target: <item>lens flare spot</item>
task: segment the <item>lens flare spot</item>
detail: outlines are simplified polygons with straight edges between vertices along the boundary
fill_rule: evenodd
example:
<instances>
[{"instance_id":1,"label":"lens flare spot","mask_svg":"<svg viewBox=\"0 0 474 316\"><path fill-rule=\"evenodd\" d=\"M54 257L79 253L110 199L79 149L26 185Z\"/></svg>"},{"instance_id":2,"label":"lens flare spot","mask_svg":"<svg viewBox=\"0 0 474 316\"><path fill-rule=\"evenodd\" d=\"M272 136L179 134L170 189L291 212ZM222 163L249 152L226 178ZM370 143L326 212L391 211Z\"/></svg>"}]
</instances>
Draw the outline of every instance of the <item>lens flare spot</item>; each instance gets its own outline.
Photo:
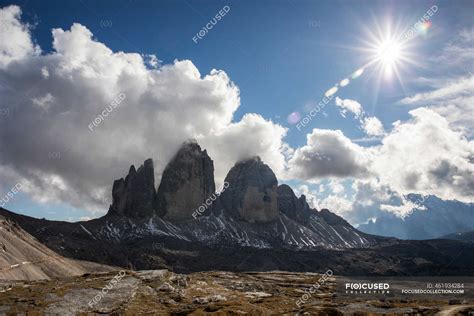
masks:
<instances>
[{"instance_id":1,"label":"lens flare spot","mask_svg":"<svg viewBox=\"0 0 474 316\"><path fill-rule=\"evenodd\" d=\"M326 97L329 97L336 93L338 90L338 88L336 87L332 87L332 88L328 90L325 94Z\"/></svg>"},{"instance_id":2,"label":"lens flare spot","mask_svg":"<svg viewBox=\"0 0 474 316\"><path fill-rule=\"evenodd\" d=\"M431 27L432 23L431 21L427 21L423 22L423 23L419 25L418 30L421 34L426 34L429 28Z\"/></svg>"},{"instance_id":3,"label":"lens flare spot","mask_svg":"<svg viewBox=\"0 0 474 316\"><path fill-rule=\"evenodd\" d=\"M354 79L358 78L359 76L363 74L364 70L364 68L360 68L351 75L351 78Z\"/></svg>"},{"instance_id":4,"label":"lens flare spot","mask_svg":"<svg viewBox=\"0 0 474 316\"><path fill-rule=\"evenodd\" d=\"M342 80L341 79L340 86L343 87L344 87L348 85L350 81L348 81L350 80L346 78Z\"/></svg>"},{"instance_id":5,"label":"lens flare spot","mask_svg":"<svg viewBox=\"0 0 474 316\"><path fill-rule=\"evenodd\" d=\"M298 112L294 112L290 114L287 119L288 123L293 124L294 124L298 123L301 119L301 114Z\"/></svg>"}]
</instances>

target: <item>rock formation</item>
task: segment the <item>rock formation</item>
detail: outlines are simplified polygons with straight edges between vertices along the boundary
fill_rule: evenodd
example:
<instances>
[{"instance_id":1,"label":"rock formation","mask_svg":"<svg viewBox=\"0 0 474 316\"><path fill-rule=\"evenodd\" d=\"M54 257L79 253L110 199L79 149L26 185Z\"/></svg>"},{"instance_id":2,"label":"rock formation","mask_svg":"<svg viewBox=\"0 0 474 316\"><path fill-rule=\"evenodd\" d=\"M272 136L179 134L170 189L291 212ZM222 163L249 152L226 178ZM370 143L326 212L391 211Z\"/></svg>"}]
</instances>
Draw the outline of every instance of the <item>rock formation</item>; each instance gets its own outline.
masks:
<instances>
[{"instance_id":1,"label":"rock formation","mask_svg":"<svg viewBox=\"0 0 474 316\"><path fill-rule=\"evenodd\" d=\"M214 173L214 166L212 161L205 150L201 150L201 147L194 141L190 141L183 144L183 145L164 170L162 177L161 182L157 191L157 206L160 215L167 219L178 220L192 219L193 212L201 206L205 200L209 198L215 192Z\"/></svg>"},{"instance_id":2,"label":"rock formation","mask_svg":"<svg viewBox=\"0 0 474 316\"><path fill-rule=\"evenodd\" d=\"M127 176L118 180L114 181L112 192L113 200L109 210L109 215L124 215L130 217L145 217L153 215L155 212L155 205L154 205L156 197L154 181L154 168L152 159L147 159L144 164L137 169L132 165Z\"/></svg>"},{"instance_id":3,"label":"rock formation","mask_svg":"<svg viewBox=\"0 0 474 316\"><path fill-rule=\"evenodd\" d=\"M225 180L230 186L222 193L221 198L222 206L226 212L246 221L251 222L268 222L276 220L279 216L277 200L277 188L278 182L273 172L267 165L263 163L259 157L256 157L248 160L236 163L229 172Z\"/></svg>"},{"instance_id":4,"label":"rock formation","mask_svg":"<svg viewBox=\"0 0 474 316\"><path fill-rule=\"evenodd\" d=\"M292 189L287 184L283 184L278 187L278 207L280 211L290 218L297 221L301 223L306 223L311 215L314 214L316 215L316 211L311 209L306 201L306 197L302 194L298 199Z\"/></svg>"}]
</instances>

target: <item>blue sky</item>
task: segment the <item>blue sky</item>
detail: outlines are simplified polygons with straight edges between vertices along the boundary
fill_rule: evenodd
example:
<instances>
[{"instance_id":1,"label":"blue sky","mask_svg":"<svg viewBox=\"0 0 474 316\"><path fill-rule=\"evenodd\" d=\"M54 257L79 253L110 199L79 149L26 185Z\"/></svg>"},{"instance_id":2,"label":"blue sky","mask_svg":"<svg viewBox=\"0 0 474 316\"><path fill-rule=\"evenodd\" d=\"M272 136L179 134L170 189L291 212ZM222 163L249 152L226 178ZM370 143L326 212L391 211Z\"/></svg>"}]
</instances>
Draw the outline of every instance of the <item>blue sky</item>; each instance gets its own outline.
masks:
<instances>
[{"instance_id":1,"label":"blue sky","mask_svg":"<svg viewBox=\"0 0 474 316\"><path fill-rule=\"evenodd\" d=\"M2 2L2 4L15 3L22 7L25 20L36 25L32 33L44 51L50 51L52 42L51 29L59 27L67 29L76 21L89 28L97 39L115 51L138 52L155 55L166 64L176 59L190 59L203 74L214 68L224 70L241 89L241 106L235 115L237 120L246 112L256 112L287 125L286 118L288 114L303 107L306 103L321 99L326 90L364 64L368 54L349 48L363 46L362 40L366 40L365 28L375 31L377 23L383 27L388 20L410 27L435 3L441 8L432 19L433 25L427 37L418 38L416 57L418 62L442 49L442 45L459 28L467 25L471 19L470 11L465 9L473 6L471 1L444 2L422 1L412 1L401 4L395 1L263 1L250 5L244 1L75 1L25 1L23 6L21 2ZM403 91L396 80L383 82L377 103L374 96L373 83L365 76L361 80L346 88L339 96L358 100L370 113L375 114L385 123L390 124L394 117L402 119L407 118L406 109L384 106L400 99L408 93L419 90L412 85L407 85L407 91ZM225 5L230 5L231 12L197 45L191 38ZM338 125L354 138L363 136L354 129L352 124L332 115L326 119L314 123L324 128ZM404 76L404 81L409 82L414 74L418 76L431 76L436 74L436 67L424 64L426 68L409 69L410 73ZM289 132L290 144L301 145L306 141L300 134Z\"/></svg>"},{"instance_id":2,"label":"blue sky","mask_svg":"<svg viewBox=\"0 0 474 316\"><path fill-rule=\"evenodd\" d=\"M318 115L301 131L287 121L288 114L296 111L306 115L305 105L320 102L327 90L371 60L370 52L364 51L372 41L370 35L391 26L395 37L409 29L435 4L439 9L431 18L431 25L426 33L410 41L406 52L411 62L399 62L400 80L395 76L378 78L377 65L367 67L362 75L336 93L338 98L357 101L362 107L367 117L377 117L388 134L396 121L405 122L411 118L409 111L420 106L434 106L439 101L424 104L412 103L399 105L404 98L434 91L443 85L467 76L472 69L472 59L463 65L455 62L443 64L432 58L457 51L446 49L448 42L453 48L460 31L472 32L473 1L260 1L253 3L246 1L177 1L0 1L0 8L13 4L19 6L22 12L21 21L29 24L32 41L41 47L41 55L54 54L52 28L70 29L73 23L79 23L89 29L95 40L104 44L114 52L153 54L165 65L172 64L174 60L191 60L203 77L213 69L224 70L230 79L240 90L240 105L233 114L233 122L239 122L246 113L259 113L263 118L289 129L283 141L294 149L307 145L307 135L314 128L325 130L341 130L346 138L363 147L379 146L383 137L374 137L368 142L357 141L368 137L350 111L343 117L333 100L325 110L325 115ZM7 208L27 214L49 218L74 219L91 215L78 205L71 206L65 201L42 203L23 192L8 204ZM196 43L191 39L223 6L229 6L230 10L203 39ZM329 183L331 178L305 179L289 176L286 181L296 186L307 184L313 191L322 183ZM353 174L336 179L345 186L348 196L352 194ZM6 193L14 182L2 183ZM324 195L314 197L322 200L330 195L326 189ZM465 137L470 140L470 134L466 132Z\"/></svg>"}]
</instances>

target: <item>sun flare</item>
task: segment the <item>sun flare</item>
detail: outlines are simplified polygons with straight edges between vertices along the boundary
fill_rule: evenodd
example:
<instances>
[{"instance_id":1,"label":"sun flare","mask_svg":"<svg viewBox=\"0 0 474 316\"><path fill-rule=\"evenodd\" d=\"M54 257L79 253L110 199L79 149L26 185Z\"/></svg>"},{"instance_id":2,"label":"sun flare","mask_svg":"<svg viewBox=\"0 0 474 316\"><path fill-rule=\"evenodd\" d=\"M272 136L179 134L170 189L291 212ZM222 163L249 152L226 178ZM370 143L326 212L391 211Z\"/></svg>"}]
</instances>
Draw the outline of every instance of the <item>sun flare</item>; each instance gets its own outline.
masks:
<instances>
[{"instance_id":1,"label":"sun flare","mask_svg":"<svg viewBox=\"0 0 474 316\"><path fill-rule=\"evenodd\" d=\"M377 49L377 57L380 62L386 67L390 67L400 59L401 55L401 45L395 41L391 40L390 40L383 42Z\"/></svg>"},{"instance_id":2,"label":"sun flare","mask_svg":"<svg viewBox=\"0 0 474 316\"><path fill-rule=\"evenodd\" d=\"M377 41L377 43L373 45L372 52L372 62L378 64L380 69L385 75L390 77L393 71L397 71L397 67L401 66L401 63L405 60L404 53L404 48L402 43L392 38L389 37L383 40Z\"/></svg>"}]
</instances>

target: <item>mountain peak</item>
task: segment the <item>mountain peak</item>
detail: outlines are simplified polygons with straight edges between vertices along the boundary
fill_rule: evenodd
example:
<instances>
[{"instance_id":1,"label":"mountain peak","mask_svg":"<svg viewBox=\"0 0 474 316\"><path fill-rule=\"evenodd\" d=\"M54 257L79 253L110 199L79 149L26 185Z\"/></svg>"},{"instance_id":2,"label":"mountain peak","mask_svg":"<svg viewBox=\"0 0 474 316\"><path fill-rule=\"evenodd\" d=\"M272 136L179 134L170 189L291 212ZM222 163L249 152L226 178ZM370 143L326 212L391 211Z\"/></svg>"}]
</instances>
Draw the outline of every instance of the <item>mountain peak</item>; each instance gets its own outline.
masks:
<instances>
[{"instance_id":1,"label":"mountain peak","mask_svg":"<svg viewBox=\"0 0 474 316\"><path fill-rule=\"evenodd\" d=\"M192 218L192 214L211 194L215 192L214 173L214 167L213 162L205 150L201 150L201 148L196 141L192 140L183 143L181 147L165 168L157 193L157 205L161 215L169 219L182 220Z\"/></svg>"},{"instance_id":2,"label":"mountain peak","mask_svg":"<svg viewBox=\"0 0 474 316\"><path fill-rule=\"evenodd\" d=\"M264 164L258 156L243 161L237 162L227 175L225 180L229 185L227 189L222 193L222 202L226 212L246 221L253 222L267 222L276 220L279 216L277 201L277 188L278 182L275 175L268 165Z\"/></svg>"},{"instance_id":3,"label":"mountain peak","mask_svg":"<svg viewBox=\"0 0 474 316\"><path fill-rule=\"evenodd\" d=\"M133 164L130 168L128 175L124 178L114 181L112 192L113 201L108 214L113 215L125 215L131 217L146 217L152 215L154 212L155 195L156 195L154 183L154 167L152 159L148 159L136 170Z\"/></svg>"},{"instance_id":4,"label":"mountain peak","mask_svg":"<svg viewBox=\"0 0 474 316\"><path fill-rule=\"evenodd\" d=\"M290 218L298 222L302 223L306 223L311 215L316 213L311 209L306 201L306 197L302 194L299 198L297 198L292 188L285 184L281 184L283 185L278 186L278 205L279 211L283 213Z\"/></svg>"}]
</instances>

